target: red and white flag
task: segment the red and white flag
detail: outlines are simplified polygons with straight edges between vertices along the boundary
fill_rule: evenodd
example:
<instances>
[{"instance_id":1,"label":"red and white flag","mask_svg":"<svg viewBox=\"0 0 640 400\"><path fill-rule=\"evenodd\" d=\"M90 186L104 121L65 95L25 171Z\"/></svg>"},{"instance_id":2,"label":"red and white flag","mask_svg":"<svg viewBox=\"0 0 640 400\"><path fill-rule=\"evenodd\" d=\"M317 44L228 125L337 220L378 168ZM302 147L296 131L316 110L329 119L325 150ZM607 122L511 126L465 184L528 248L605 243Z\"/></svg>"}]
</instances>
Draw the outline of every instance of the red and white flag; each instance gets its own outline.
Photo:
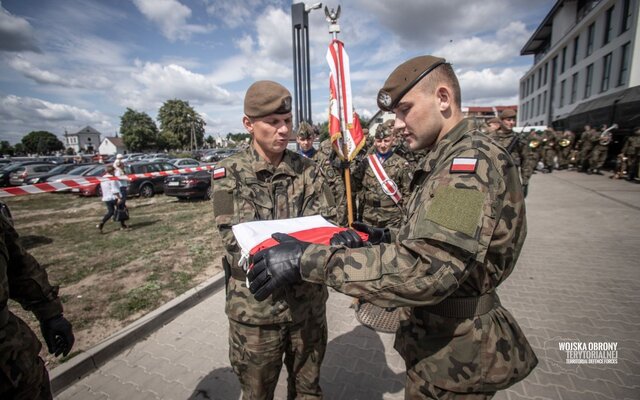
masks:
<instances>
[{"instance_id":1,"label":"red and white flag","mask_svg":"<svg viewBox=\"0 0 640 400\"><path fill-rule=\"evenodd\" d=\"M242 257L239 263L243 268L247 269L247 264L249 257L254 255L258 252L278 244L276 240L271 237L273 233L284 233L302 241L317 244L329 245L333 235L347 229L336 226L324 219L321 215L286 219L253 221L237 224L232 227L232 231L240 248ZM369 237L364 233L358 232L364 242Z\"/></svg>"},{"instance_id":2,"label":"red and white flag","mask_svg":"<svg viewBox=\"0 0 640 400\"><path fill-rule=\"evenodd\" d=\"M329 80L330 97L329 116L329 134L334 148L339 157L344 160L352 160L365 143L364 136L358 117L353 108L350 75L349 58L341 41L335 39L330 43L326 58L331 70Z\"/></svg>"}]
</instances>

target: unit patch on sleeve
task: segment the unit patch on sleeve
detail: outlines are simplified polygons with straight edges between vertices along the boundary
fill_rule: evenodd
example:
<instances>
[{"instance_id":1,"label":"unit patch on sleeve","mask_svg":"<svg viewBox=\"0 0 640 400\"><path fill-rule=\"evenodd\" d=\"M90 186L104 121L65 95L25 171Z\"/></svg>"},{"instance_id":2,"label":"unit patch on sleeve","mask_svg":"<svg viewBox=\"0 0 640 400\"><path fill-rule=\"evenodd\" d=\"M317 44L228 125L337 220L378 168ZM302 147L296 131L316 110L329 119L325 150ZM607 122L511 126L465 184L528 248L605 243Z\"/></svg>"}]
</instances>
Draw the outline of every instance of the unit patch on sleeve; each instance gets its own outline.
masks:
<instances>
[{"instance_id":1,"label":"unit patch on sleeve","mask_svg":"<svg viewBox=\"0 0 640 400\"><path fill-rule=\"evenodd\" d=\"M458 157L453 159L450 169L450 173L475 173L477 167L478 159L474 158L466 158Z\"/></svg>"},{"instance_id":2,"label":"unit patch on sleeve","mask_svg":"<svg viewBox=\"0 0 640 400\"><path fill-rule=\"evenodd\" d=\"M219 168L214 169L212 176L214 180L226 177L226 169L223 167Z\"/></svg>"}]
</instances>

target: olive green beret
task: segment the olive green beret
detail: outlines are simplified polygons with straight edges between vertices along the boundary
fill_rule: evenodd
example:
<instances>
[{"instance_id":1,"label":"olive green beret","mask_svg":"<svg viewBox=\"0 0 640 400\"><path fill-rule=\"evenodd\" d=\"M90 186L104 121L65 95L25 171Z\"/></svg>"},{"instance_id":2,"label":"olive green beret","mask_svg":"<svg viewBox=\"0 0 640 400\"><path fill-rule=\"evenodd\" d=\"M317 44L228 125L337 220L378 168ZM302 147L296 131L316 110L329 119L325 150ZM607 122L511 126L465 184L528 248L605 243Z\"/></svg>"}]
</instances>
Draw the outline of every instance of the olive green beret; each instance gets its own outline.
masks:
<instances>
[{"instance_id":1,"label":"olive green beret","mask_svg":"<svg viewBox=\"0 0 640 400\"><path fill-rule=\"evenodd\" d=\"M517 117L516 116L516 111L512 109L505 109L507 110L503 110L500 115L500 119L513 118Z\"/></svg>"},{"instance_id":2,"label":"olive green beret","mask_svg":"<svg viewBox=\"0 0 640 400\"><path fill-rule=\"evenodd\" d=\"M386 111L392 111L405 94L411 90L418 82L437 67L447 62L445 59L428 55L413 58L405 62L396 68L389 76L383 86L378 93L377 102L380 109Z\"/></svg>"},{"instance_id":3,"label":"olive green beret","mask_svg":"<svg viewBox=\"0 0 640 400\"><path fill-rule=\"evenodd\" d=\"M394 120L388 120L383 123L379 124L376 129L375 136L374 134L375 139L382 139L386 137L391 136L393 132L394 122Z\"/></svg>"},{"instance_id":4,"label":"olive green beret","mask_svg":"<svg viewBox=\"0 0 640 400\"><path fill-rule=\"evenodd\" d=\"M297 131L297 137L301 138L302 139L306 139L310 138L316 134L315 127L312 126L308 123L304 121L300 123L300 124Z\"/></svg>"},{"instance_id":5,"label":"olive green beret","mask_svg":"<svg viewBox=\"0 0 640 400\"><path fill-rule=\"evenodd\" d=\"M492 118L487 121L488 124L493 123L499 123L501 122L499 118L495 117Z\"/></svg>"},{"instance_id":6,"label":"olive green beret","mask_svg":"<svg viewBox=\"0 0 640 400\"><path fill-rule=\"evenodd\" d=\"M244 102L244 113L249 117L263 117L272 114L285 114L291 112L291 93L283 86L275 81L262 80L254 83L249 87L245 95Z\"/></svg>"}]
</instances>

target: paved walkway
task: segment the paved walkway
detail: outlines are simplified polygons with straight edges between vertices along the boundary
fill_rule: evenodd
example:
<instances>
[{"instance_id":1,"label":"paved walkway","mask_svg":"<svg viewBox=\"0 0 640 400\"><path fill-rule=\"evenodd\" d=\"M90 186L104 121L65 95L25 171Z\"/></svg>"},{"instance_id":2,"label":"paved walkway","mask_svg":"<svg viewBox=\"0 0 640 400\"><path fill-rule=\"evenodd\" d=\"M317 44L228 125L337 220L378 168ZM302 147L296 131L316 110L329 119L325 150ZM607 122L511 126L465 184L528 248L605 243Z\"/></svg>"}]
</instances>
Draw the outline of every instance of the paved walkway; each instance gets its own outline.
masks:
<instances>
[{"instance_id":1,"label":"paved walkway","mask_svg":"<svg viewBox=\"0 0 640 400\"><path fill-rule=\"evenodd\" d=\"M541 363L526 380L497 395L495 399L639 399L640 388L640 186L600 176L561 171L550 174L536 174L533 178L527 205L529 232L518 266L510 278L499 289L503 304L514 314L536 351ZM223 294L218 292L184 313L165 326L115 357L95 372L59 394L57 399L239 399L239 385L228 364L227 321L223 311ZM332 291L328 305L329 343L322 371L322 385L326 399L403 399L404 364L393 349L393 335L378 334L358 325L349 306L351 299ZM559 342L613 342L617 344L617 364L567 364L567 353L559 349ZM278 399L286 399L283 371L276 395Z\"/></svg>"}]
</instances>

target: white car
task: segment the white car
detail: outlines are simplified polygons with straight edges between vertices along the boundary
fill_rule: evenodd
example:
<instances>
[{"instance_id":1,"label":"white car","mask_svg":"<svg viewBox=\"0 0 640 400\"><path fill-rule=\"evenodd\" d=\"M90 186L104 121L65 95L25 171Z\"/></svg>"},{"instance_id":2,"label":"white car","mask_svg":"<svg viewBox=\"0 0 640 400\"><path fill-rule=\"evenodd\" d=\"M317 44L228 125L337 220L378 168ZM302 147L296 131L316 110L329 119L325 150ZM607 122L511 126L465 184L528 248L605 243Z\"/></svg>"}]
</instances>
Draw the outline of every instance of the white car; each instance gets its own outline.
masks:
<instances>
[{"instance_id":1,"label":"white car","mask_svg":"<svg viewBox=\"0 0 640 400\"><path fill-rule=\"evenodd\" d=\"M179 169L192 167L196 167L200 165L200 162L194 159L188 158L180 158L176 159L173 159L169 160L169 163L176 165Z\"/></svg>"}]
</instances>

